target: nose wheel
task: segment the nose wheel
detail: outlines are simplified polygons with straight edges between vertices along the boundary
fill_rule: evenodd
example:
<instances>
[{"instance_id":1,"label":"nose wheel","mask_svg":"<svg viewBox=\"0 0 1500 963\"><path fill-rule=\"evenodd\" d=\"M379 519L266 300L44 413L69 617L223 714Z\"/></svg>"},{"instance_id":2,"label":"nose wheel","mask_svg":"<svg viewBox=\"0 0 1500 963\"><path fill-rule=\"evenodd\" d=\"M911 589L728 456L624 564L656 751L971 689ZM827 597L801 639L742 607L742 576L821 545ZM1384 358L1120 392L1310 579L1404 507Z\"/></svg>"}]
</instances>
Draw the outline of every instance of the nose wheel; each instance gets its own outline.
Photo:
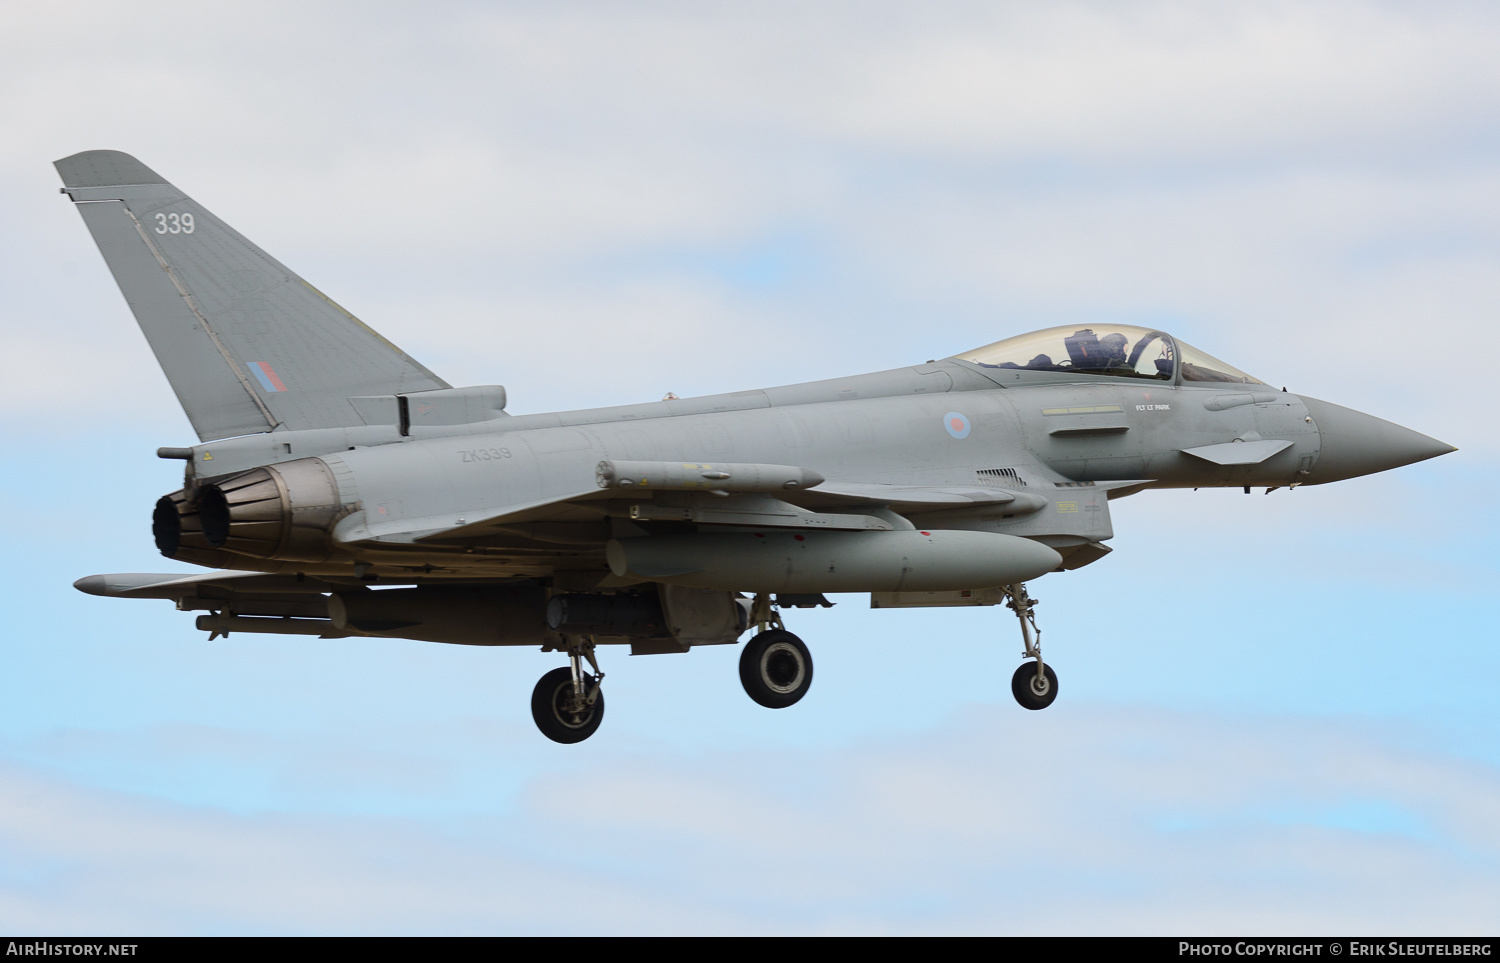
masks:
<instances>
[{"instance_id":1,"label":"nose wheel","mask_svg":"<svg viewBox=\"0 0 1500 963\"><path fill-rule=\"evenodd\" d=\"M1045 708L1055 700L1057 692L1057 681L1053 669L1045 664L1037 665L1026 663L1018 668L1012 677L1012 691L1017 702L1026 709L1037 710ZM1037 670L1039 666L1041 670L1040 676Z\"/></svg>"},{"instance_id":2,"label":"nose wheel","mask_svg":"<svg viewBox=\"0 0 1500 963\"><path fill-rule=\"evenodd\" d=\"M534 721L543 735L555 742L566 744L578 743L588 738L598 729L604 714L604 699L600 685L604 676L595 659L592 644L574 646L569 649L570 665L549 671L539 681L533 691L531 705ZM586 659L594 671L594 675L583 671L581 662Z\"/></svg>"},{"instance_id":3,"label":"nose wheel","mask_svg":"<svg viewBox=\"0 0 1500 963\"><path fill-rule=\"evenodd\" d=\"M1043 662L1040 646L1040 630L1036 625L1034 611L1037 600L1029 598L1024 582L1001 587L1007 597L1006 606L1015 612L1019 621L1025 647L1023 657L1035 659L1035 663L1023 663L1015 672L1012 679L1012 693L1019 705L1030 710L1039 710L1050 706L1056 697L1058 689L1057 678L1052 668Z\"/></svg>"}]
</instances>

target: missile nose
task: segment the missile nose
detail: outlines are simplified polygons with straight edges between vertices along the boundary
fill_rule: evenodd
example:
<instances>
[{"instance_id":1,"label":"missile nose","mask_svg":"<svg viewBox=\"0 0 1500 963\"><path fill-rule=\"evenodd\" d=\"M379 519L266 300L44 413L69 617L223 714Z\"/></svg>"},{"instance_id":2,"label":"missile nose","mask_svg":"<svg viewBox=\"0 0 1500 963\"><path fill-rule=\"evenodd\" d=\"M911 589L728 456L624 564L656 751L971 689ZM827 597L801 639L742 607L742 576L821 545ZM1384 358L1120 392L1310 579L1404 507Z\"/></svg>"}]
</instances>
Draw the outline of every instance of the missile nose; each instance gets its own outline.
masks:
<instances>
[{"instance_id":1,"label":"missile nose","mask_svg":"<svg viewBox=\"0 0 1500 963\"><path fill-rule=\"evenodd\" d=\"M1320 484L1374 473L1418 462L1457 450L1453 447L1430 437L1385 420L1358 411L1308 397L1301 396L1320 435L1320 454L1304 484Z\"/></svg>"}]
</instances>

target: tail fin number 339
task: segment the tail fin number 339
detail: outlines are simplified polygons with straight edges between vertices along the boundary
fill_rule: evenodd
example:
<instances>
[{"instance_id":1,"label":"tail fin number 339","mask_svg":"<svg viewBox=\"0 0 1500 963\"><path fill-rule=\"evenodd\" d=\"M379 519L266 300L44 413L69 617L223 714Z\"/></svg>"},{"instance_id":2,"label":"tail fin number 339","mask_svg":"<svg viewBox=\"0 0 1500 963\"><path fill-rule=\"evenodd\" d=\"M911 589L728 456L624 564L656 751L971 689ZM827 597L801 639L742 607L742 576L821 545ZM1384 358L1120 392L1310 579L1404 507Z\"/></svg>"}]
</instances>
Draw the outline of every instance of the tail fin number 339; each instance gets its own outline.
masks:
<instances>
[{"instance_id":1,"label":"tail fin number 339","mask_svg":"<svg viewBox=\"0 0 1500 963\"><path fill-rule=\"evenodd\" d=\"M194 232L195 226L194 216L190 213L173 213L155 213L156 225L155 232L159 234L190 234Z\"/></svg>"}]
</instances>

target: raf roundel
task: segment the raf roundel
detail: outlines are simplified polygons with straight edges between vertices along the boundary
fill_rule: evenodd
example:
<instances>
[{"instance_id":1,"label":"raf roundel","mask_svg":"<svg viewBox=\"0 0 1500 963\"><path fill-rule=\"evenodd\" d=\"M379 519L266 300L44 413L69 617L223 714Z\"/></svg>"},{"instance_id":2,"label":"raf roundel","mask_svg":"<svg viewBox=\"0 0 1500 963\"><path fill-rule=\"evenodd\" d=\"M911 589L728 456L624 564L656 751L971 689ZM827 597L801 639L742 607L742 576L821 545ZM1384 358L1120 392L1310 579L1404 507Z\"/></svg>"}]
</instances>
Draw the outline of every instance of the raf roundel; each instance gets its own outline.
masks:
<instances>
[{"instance_id":1,"label":"raf roundel","mask_svg":"<svg viewBox=\"0 0 1500 963\"><path fill-rule=\"evenodd\" d=\"M969 419L961 413L955 412L949 412L944 415L944 425L948 433L955 439L966 439L970 433L971 427Z\"/></svg>"}]
</instances>

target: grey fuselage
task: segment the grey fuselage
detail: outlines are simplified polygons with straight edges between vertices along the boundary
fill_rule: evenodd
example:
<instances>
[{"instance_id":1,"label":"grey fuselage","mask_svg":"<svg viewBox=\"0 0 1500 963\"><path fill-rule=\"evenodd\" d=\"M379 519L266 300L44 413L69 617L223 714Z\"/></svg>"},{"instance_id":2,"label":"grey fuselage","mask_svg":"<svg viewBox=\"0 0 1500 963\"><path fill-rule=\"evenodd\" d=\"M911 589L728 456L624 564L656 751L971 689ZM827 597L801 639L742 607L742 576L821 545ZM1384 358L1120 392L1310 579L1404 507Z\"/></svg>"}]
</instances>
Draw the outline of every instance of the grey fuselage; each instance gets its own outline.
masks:
<instances>
[{"instance_id":1,"label":"grey fuselage","mask_svg":"<svg viewBox=\"0 0 1500 963\"><path fill-rule=\"evenodd\" d=\"M96 149L57 160L56 168L201 443L157 452L186 462L183 488L156 501L151 533L163 556L218 572L94 574L74 583L89 595L172 600L214 638L234 632L333 637L372 636L472 645L535 645L569 652L570 669L539 682L532 709L548 738L577 742L599 723L598 676L586 687L582 662L599 642L628 643L636 655L687 651L695 645L733 643L753 624L758 633L742 654L741 677L753 699L774 709L797 701L811 678L810 655L782 626L777 608L829 604L823 593L869 593L873 607L1010 604L1037 665L1012 679L1021 704L1041 709L1057 692L1029 632L1028 580L1100 561L1110 550L1109 500L1150 488L1322 485L1451 452L1450 446L1378 418L1271 387L1162 331L1130 325L1044 328L923 365L796 385L625 406L513 416L499 384L454 388L133 156Z\"/></svg>"},{"instance_id":2,"label":"grey fuselage","mask_svg":"<svg viewBox=\"0 0 1500 963\"><path fill-rule=\"evenodd\" d=\"M258 466L319 456L336 480L341 516L327 558L283 560L224 555L201 562L257 571L300 571L397 577L421 570L425 578L540 576L566 571L587 582L586 572L605 573L603 545L620 530L608 520L628 518L630 503L713 499L710 493L638 492L583 503L560 514L556 504L596 488L596 466L609 460L796 465L822 475L834 486L843 479L864 486L1010 489L1046 503L1022 514L999 506L918 505L903 512L924 528L996 532L1029 537L1065 550L1111 538L1106 497L1152 488L1315 484L1345 475L1318 470L1326 442L1311 411L1335 412L1403 433L1405 428L1262 385L1145 383L1139 379L1005 371L955 359L907 368L806 384L628 406L517 416L447 426L392 425L272 432L200 444L191 448L190 478L211 479ZM531 520L522 511L500 530L448 544L413 537L465 525L495 509L551 506ZM1283 449L1257 463L1221 465L1183 451L1244 442L1287 442ZM818 508L817 486L787 499ZM968 428L950 431L955 414ZM644 535L651 523L631 523Z\"/></svg>"}]
</instances>

